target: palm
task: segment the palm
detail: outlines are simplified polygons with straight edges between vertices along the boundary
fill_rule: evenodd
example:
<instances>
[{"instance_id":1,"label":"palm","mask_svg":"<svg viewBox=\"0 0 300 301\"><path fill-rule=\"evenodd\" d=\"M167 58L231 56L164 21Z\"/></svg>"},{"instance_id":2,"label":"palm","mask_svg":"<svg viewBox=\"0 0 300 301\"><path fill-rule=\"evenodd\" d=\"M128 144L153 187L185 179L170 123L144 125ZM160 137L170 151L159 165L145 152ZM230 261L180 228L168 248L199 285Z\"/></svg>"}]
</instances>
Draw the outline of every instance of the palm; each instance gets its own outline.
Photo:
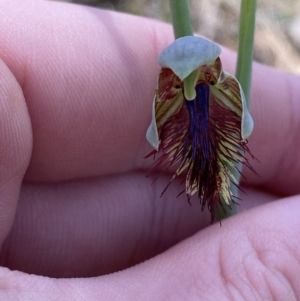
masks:
<instances>
[{"instance_id":1,"label":"palm","mask_svg":"<svg viewBox=\"0 0 300 301\"><path fill-rule=\"evenodd\" d=\"M147 262L115 275L89 279L71 279L59 281L1 270L4 289L14 296L16 284L24 296L28 290L39 300L59 296L62 288L70 301L76 292L86 300L91 293L100 294L106 300L128 296L128 300L166 300L165 295L174 300L182 300L183 290L200 294L206 300L216 300L220 294L230 300L230 283L249 300L254 299L254 292L273 292L271 284L284 289L286 282L277 283L274 270L282 273L296 295L300 295L295 282L300 269L293 260L300 257L297 241L299 225L297 196L254 209L209 228L209 214L201 214L196 200L189 206L184 196L176 199L176 195L181 191L180 180L174 182L161 199L159 195L170 179L169 173L160 173L158 181L146 177L150 161L142 158L151 150L144 137L151 118L151 104L158 71L156 60L158 52L172 40L172 30L166 25L129 16L44 1L16 1L2 0L0 14L1 34L1 61L0 112L1 162L0 239L3 244L0 259L2 265L29 273L57 277L96 276L123 269L161 253ZM259 177L246 170L248 196L243 196L242 210L274 200L276 195L291 196L299 193L298 178L298 115L298 77L280 73L263 66L255 65L252 113L255 121L255 131L249 143L252 152L262 163L253 162ZM232 71L235 58L227 49L223 53L224 70ZM257 284L262 274L268 282Z\"/></svg>"}]
</instances>

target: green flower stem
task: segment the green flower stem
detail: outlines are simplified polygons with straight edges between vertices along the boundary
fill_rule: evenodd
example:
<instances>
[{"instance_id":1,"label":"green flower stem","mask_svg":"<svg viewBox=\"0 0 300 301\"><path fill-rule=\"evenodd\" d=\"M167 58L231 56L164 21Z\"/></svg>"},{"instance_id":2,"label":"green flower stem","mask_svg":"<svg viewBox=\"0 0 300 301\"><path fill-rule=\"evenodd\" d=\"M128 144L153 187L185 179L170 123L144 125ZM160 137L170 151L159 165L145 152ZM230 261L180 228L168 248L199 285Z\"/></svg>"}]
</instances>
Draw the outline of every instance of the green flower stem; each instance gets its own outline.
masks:
<instances>
[{"instance_id":1,"label":"green flower stem","mask_svg":"<svg viewBox=\"0 0 300 301\"><path fill-rule=\"evenodd\" d=\"M187 0L169 0L171 13L172 20L175 39L186 36L193 36L193 31L191 18L189 9L189 5Z\"/></svg>"},{"instance_id":2,"label":"green flower stem","mask_svg":"<svg viewBox=\"0 0 300 301\"><path fill-rule=\"evenodd\" d=\"M249 109L252 70L253 50L254 38L255 22L256 0L242 0L241 5L240 17L239 40L238 57L237 61L236 76L237 79L240 83L244 92L247 101L247 105Z\"/></svg>"},{"instance_id":3,"label":"green flower stem","mask_svg":"<svg viewBox=\"0 0 300 301\"><path fill-rule=\"evenodd\" d=\"M240 15L239 41L238 54L236 73L236 78L240 83L244 92L247 103L249 109L250 98L251 84L252 71L253 49L254 40L255 20L256 4L256 0L242 0L241 4ZM235 177L238 182L240 182L240 174L233 168L231 168L231 171ZM238 196L238 190L235 185L231 185L231 190L234 196ZM236 205L233 203L232 209L228 215L234 215L237 211ZM221 219L226 218L226 217L223 213L223 209L218 207ZM236 167L241 171L241 163Z\"/></svg>"},{"instance_id":4,"label":"green flower stem","mask_svg":"<svg viewBox=\"0 0 300 301\"><path fill-rule=\"evenodd\" d=\"M175 39L186 36L193 36L193 32L192 23L189 7L188 0L169 0L172 20ZM196 94L194 86L195 80L197 75L197 71L194 71L183 81L184 85L184 92L187 99L191 100L195 98Z\"/></svg>"}]
</instances>

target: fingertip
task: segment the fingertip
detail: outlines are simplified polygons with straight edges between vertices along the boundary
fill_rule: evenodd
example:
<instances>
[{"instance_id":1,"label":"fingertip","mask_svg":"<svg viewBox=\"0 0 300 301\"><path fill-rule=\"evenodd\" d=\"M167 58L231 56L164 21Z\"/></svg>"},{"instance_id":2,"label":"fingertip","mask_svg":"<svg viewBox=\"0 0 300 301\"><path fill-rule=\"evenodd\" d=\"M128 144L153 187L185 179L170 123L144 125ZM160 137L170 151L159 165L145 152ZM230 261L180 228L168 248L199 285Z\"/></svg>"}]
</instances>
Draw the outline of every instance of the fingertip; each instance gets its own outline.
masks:
<instances>
[{"instance_id":1,"label":"fingertip","mask_svg":"<svg viewBox=\"0 0 300 301\"><path fill-rule=\"evenodd\" d=\"M22 180L30 160L32 145L32 137L30 120L23 92L15 78L6 65L0 59L0 135L1 139L0 148L0 227L0 243L2 243L9 231L12 224L15 212Z\"/></svg>"}]
</instances>

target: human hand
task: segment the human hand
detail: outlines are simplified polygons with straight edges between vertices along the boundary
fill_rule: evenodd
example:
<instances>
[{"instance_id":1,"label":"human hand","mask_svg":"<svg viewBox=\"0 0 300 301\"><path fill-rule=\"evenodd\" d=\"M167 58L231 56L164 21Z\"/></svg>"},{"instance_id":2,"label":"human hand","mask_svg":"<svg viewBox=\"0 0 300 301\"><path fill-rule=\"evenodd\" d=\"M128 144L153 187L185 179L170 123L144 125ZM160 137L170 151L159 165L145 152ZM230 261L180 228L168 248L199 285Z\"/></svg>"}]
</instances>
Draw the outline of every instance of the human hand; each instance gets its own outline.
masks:
<instances>
[{"instance_id":1,"label":"human hand","mask_svg":"<svg viewBox=\"0 0 300 301\"><path fill-rule=\"evenodd\" d=\"M223 221L221 225L209 226L210 217L208 213L202 214L196 199L189 206L184 196L175 198L181 189L179 180L172 184L163 197L158 197L170 178L170 174L162 173L156 182L146 176L150 161L142 159L151 149L144 137L151 118L151 106L159 68L156 61L159 52L173 40L172 27L151 20L78 6L44 1L32 1L2 0L0 6L0 116L0 188L0 239L2 246L0 263L7 268L0 268L0 300L224 300L296 300L300 298L298 282L300 253L297 239L300 233L298 176L300 169L298 161L299 127L299 78L254 63L252 106L255 129L248 144L251 151L261 162L253 164L260 177L245 169L245 176L251 185L245 186L247 196L242 195L241 210L255 208ZM235 54L225 49L222 55L224 70L234 73ZM116 274L105 275L126 268L150 258L150 260ZM38 275L61 278L65 279L46 278Z\"/></svg>"}]
</instances>

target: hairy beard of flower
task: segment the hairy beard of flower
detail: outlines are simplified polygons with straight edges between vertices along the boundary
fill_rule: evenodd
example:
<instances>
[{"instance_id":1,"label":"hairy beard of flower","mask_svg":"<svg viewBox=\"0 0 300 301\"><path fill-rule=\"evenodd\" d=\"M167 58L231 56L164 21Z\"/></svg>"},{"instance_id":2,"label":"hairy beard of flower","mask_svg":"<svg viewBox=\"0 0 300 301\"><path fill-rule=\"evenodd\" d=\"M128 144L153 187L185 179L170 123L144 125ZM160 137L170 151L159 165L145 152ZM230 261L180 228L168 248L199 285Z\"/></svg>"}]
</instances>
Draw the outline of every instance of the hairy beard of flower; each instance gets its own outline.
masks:
<instances>
[{"instance_id":1,"label":"hairy beard of flower","mask_svg":"<svg viewBox=\"0 0 300 301\"><path fill-rule=\"evenodd\" d=\"M214 96L210 91L210 87L213 83L201 81L196 84L196 99L192 100L184 100L179 106L174 102L172 115L162 121L158 131L160 144L158 150L150 153L159 155L153 167L162 166L168 168L175 165L178 166L170 182L163 193L174 179L186 171L186 178L185 189L180 194L185 192L189 201L192 195L197 194L198 198L200 202L202 211L207 207L211 214L212 223L216 217L219 219L218 207L223 209L226 214L226 209L231 209L230 205L235 202L235 196L232 195L230 188L231 183L238 184L232 172L236 163L242 163L252 169L248 161L245 157L245 153L249 151L246 144L241 137L241 116L227 107ZM183 89L173 80L173 84L178 93L178 88ZM225 209L224 201L229 206Z\"/></svg>"}]
</instances>

